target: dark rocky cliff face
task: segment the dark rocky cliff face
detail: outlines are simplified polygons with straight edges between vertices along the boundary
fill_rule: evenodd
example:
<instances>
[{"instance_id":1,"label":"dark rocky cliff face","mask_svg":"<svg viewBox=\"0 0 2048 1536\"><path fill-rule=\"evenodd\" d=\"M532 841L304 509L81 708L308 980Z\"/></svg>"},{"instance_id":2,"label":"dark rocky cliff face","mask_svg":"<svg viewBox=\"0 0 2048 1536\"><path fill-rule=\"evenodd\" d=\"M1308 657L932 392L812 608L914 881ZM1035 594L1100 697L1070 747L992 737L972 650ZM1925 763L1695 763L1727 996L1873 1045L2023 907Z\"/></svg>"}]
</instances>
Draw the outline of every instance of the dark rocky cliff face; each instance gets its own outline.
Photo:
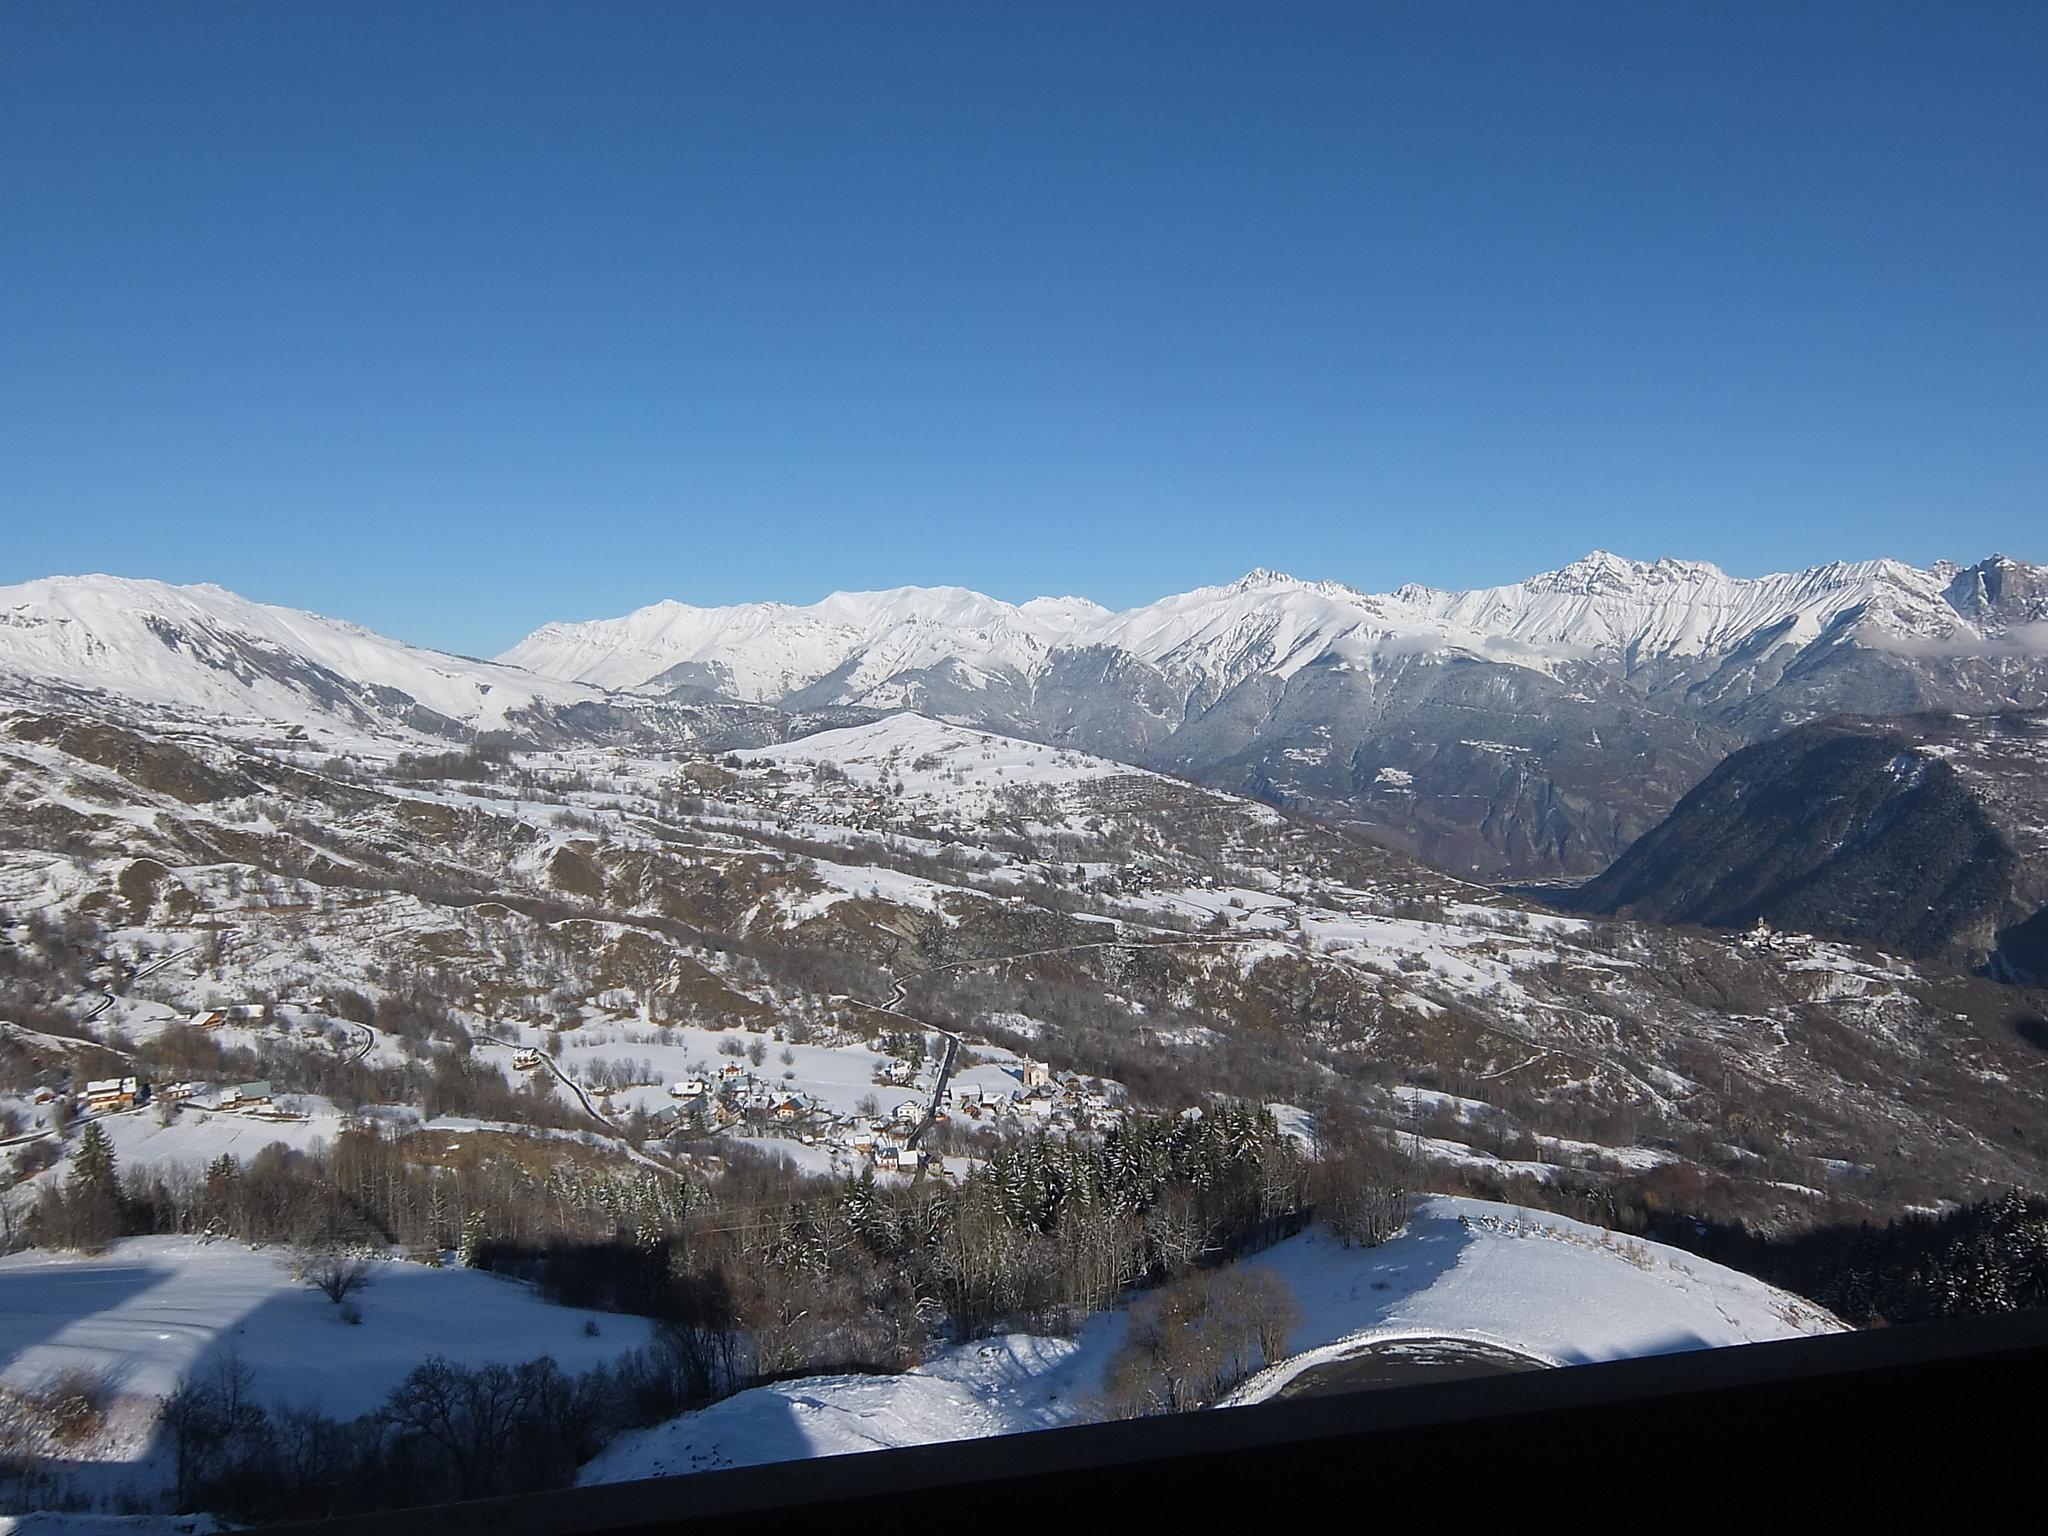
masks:
<instances>
[{"instance_id":1,"label":"dark rocky cliff face","mask_svg":"<svg viewBox=\"0 0 2048 1536\"><path fill-rule=\"evenodd\" d=\"M1733 754L1600 876L1558 901L1577 910L1722 927L1747 926L1762 918L1774 926L1873 944L1896 952L2036 976L2048 973L2048 869L2043 869L2041 809L2048 798L2048 755L2040 716L1941 717L1815 723Z\"/></svg>"}]
</instances>

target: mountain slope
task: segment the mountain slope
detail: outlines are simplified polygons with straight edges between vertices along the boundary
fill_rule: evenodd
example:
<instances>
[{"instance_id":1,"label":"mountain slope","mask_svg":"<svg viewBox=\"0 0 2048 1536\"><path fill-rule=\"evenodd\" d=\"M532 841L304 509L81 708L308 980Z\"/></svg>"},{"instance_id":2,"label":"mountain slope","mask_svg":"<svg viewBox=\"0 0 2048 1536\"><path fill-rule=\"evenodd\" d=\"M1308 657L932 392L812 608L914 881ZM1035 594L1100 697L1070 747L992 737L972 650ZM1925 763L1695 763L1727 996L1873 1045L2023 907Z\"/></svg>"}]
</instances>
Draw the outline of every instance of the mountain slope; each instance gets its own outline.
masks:
<instances>
[{"instance_id":1,"label":"mountain slope","mask_svg":"<svg viewBox=\"0 0 2048 1536\"><path fill-rule=\"evenodd\" d=\"M664 603L617 621L545 627L494 663L424 651L335 620L247 601L222 590L83 576L0 589L0 698L40 707L101 709L110 699L166 721L235 721L240 732L301 737L341 750L364 736L464 742L486 730L537 744L598 741L717 748L763 745L905 709L1189 777L1342 824L1445 869L1485 879L1591 875L1607 867L1731 751L1814 717L2048 705L2048 577L2006 559L1920 571L1886 560L1741 581L1699 562L1639 563L1598 555L1519 584L1458 594L1413 587L1379 595L1262 572L1116 614L1073 597L1013 605L956 587L836 595L817 605L698 609Z\"/></svg>"},{"instance_id":2,"label":"mountain slope","mask_svg":"<svg viewBox=\"0 0 2048 1536\"><path fill-rule=\"evenodd\" d=\"M1263 571L1116 614L1071 598L1012 605L953 587L836 595L810 607L691 608L668 602L616 620L547 626L500 658L549 675L638 689L650 696L715 695L771 704L911 709L1174 771L1353 825L1443 867L1485 876L1594 873L1612 860L1732 749L1818 715L2048 704L2048 583L2038 569L1998 557L1967 569L1871 561L1743 580L1697 561L1632 562L1599 552L1566 568L1503 587L1456 593L1411 586L1383 595Z\"/></svg>"},{"instance_id":3,"label":"mountain slope","mask_svg":"<svg viewBox=\"0 0 2048 1536\"><path fill-rule=\"evenodd\" d=\"M147 703L228 715L263 715L288 724L385 725L445 733L449 728L501 729L547 713L603 704L602 692L583 685L404 645L356 625L245 599L214 585L186 586L102 576L46 579L0 589L0 670L45 687L101 691Z\"/></svg>"},{"instance_id":4,"label":"mountain slope","mask_svg":"<svg viewBox=\"0 0 2048 1536\"><path fill-rule=\"evenodd\" d=\"M0 705L85 710L123 720L148 719L314 741L342 751L370 739L398 738L418 744L470 743L479 732L509 733L534 742L647 739L711 747L763 745L818 728L872 717L863 711L799 712L726 701L618 701L598 687L408 645L347 622L248 600L214 585L186 586L103 576L49 578L0 589Z\"/></svg>"},{"instance_id":5,"label":"mountain slope","mask_svg":"<svg viewBox=\"0 0 2048 1536\"><path fill-rule=\"evenodd\" d=\"M2015 713L1990 717L1923 716L1889 721L1835 720L1808 725L1733 755L1604 873L1565 899L1572 909L1716 926L1744 926L1756 921L1955 962L1986 962L2023 974L2048 974L2048 948L2032 937L2048 907L2048 715Z\"/></svg>"},{"instance_id":6,"label":"mountain slope","mask_svg":"<svg viewBox=\"0 0 2048 1536\"><path fill-rule=\"evenodd\" d=\"M681 668L722 680L731 696L769 702L837 675L841 702L859 702L862 689L947 661L1034 675L1052 650L1108 649L1223 690L1256 671L1286 677L1333 652L1346 661L1420 653L1462 654L1544 670L1592 655L1613 656L1633 671L1659 662L1735 654L1765 636L1776 646L1804 647L1846 622L1878 647L2048 653L2048 633L2032 633L2048 615L2041 571L1997 556L1977 567L1921 570L1885 559L1740 580L1703 561L1634 562L1598 551L1571 566L1507 586L1459 592L1407 586L1383 595L1259 570L1228 586L1202 588L1117 614L1071 597L1012 605L959 587L836 594L809 607L770 603L703 609L667 601L617 619L545 625L498 658L545 675L617 688L646 686Z\"/></svg>"}]
</instances>

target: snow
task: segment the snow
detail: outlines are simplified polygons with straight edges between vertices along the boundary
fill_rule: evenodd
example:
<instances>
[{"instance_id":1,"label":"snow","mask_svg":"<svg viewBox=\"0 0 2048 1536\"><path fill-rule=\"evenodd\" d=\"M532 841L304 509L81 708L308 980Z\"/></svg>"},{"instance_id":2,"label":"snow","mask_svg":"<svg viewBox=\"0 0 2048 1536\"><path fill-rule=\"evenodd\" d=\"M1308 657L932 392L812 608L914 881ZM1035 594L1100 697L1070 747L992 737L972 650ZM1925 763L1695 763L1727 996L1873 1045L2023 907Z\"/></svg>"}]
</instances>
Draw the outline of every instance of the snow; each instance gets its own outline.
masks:
<instances>
[{"instance_id":1,"label":"snow","mask_svg":"<svg viewBox=\"0 0 2048 1536\"><path fill-rule=\"evenodd\" d=\"M574 1031L560 1036L559 1064L573 1077L582 1078L589 1064L601 1060L647 1061L656 1083L613 1095L615 1109L623 1112L636 1103L651 1111L672 1105L666 1085L680 1080L716 1074L724 1066L738 1063L767 1088L798 1093L839 1116L853 1115L864 1098L874 1094L887 1103L893 1090L879 1087L873 1081L874 1070L890 1058L864 1046L778 1043L765 1031L737 1030L715 1031L687 1025L661 1026L622 1024ZM760 1067L722 1053L721 1045L761 1043L767 1053ZM780 1059L785 1049L793 1059L786 1064ZM919 1092L928 1092L921 1077Z\"/></svg>"},{"instance_id":2,"label":"snow","mask_svg":"<svg viewBox=\"0 0 2048 1536\"><path fill-rule=\"evenodd\" d=\"M832 1376L804 1378L744 1392L704 1410L621 1437L584 1468L578 1482L587 1485L1029 1431L1073 1422L1085 1415L1089 1396L1099 1388L1101 1368L1120 1336L1120 1317L1108 1315L1092 1320L1075 1340L1015 1334L949 1349L926 1366L897 1376Z\"/></svg>"},{"instance_id":3,"label":"snow","mask_svg":"<svg viewBox=\"0 0 2048 1536\"><path fill-rule=\"evenodd\" d=\"M151 703L309 725L349 712L332 698L342 684L397 689L442 716L484 728L503 726L511 712L537 703L572 705L603 697L589 687L508 667L411 647L351 623L251 601L213 585L184 586L108 576L52 577L0 588L0 672L14 672L37 681L104 690Z\"/></svg>"},{"instance_id":4,"label":"snow","mask_svg":"<svg viewBox=\"0 0 2048 1536\"><path fill-rule=\"evenodd\" d=\"M1657 659L1727 654L1768 633L1774 645L1809 643L1842 621L1879 645L1937 645L1967 651L2017 642L1980 633L1947 601L1947 575L1882 559L1744 579L1697 560L1639 562L1598 551L1575 564L1504 586L1452 593L1411 585L1383 595L1259 570L1229 585L1201 588L1118 613L1078 599L1039 599L1016 606L956 586L838 594L806 608L767 602L712 609L665 602L616 619L545 626L499 658L556 678L629 689L676 667L679 677L749 700L771 703L826 681L832 701L890 708L919 703L920 675L948 663L973 680L1038 678L1061 650L1110 647L1168 674L1226 687L1260 671L1287 678L1321 657L1368 668L1381 658L1446 652L1543 669L1599 653L1633 666Z\"/></svg>"},{"instance_id":5,"label":"snow","mask_svg":"<svg viewBox=\"0 0 2048 1536\"><path fill-rule=\"evenodd\" d=\"M1302 1312L1285 1360L1245 1384L1229 1401L1262 1401L1306 1369L1371 1343L1408 1338L1465 1339L1562 1365L1838 1331L1842 1324L1814 1306L1749 1277L1658 1244L1626 1238L1564 1218L1470 1198L1432 1197L1420 1201L1406 1231L1376 1249L1346 1248L1317 1228L1244 1261L1283 1278ZM816 1376L743 1392L707 1409L622 1437L586 1466L580 1480L586 1485L1026 1431L1081 1421L1093 1414L1105 1366L1123 1339L1123 1312L1095 1316L1071 1339L1010 1336L950 1348L919 1369L891 1377Z\"/></svg>"},{"instance_id":6,"label":"snow","mask_svg":"<svg viewBox=\"0 0 2048 1536\"><path fill-rule=\"evenodd\" d=\"M1815 1305L1746 1275L1664 1245L1627 1237L1553 1214L1463 1198L1424 1198L1403 1233L1374 1250L1347 1249L1317 1229L1246 1261L1285 1280L1303 1314L1289 1341L1291 1355L1241 1388L1232 1401L1263 1401L1304 1370L1372 1343L1407 1338L1452 1338L1492 1345L1560 1366L1841 1331L1841 1323Z\"/></svg>"},{"instance_id":7,"label":"snow","mask_svg":"<svg viewBox=\"0 0 2048 1536\"><path fill-rule=\"evenodd\" d=\"M1505 586L1453 593L1413 585L1378 594L1264 572L1115 613L1080 598L1042 598L1015 605L957 586L835 594L808 607L769 602L708 609L666 601L619 618L544 625L491 663L407 646L357 625L243 598L214 585L183 586L106 576L56 577L0 588L0 669L38 684L98 689L161 705L314 730L379 718L387 732L400 723L368 690L396 689L443 717L496 729L522 709L591 703L660 678L745 701L861 704L892 709L923 707L929 677L979 687L1034 684L1067 651L1105 647L1181 682L1225 689L1257 673L1289 678L1313 662L1368 669L1389 658L1455 654L1548 671L1595 654L1633 668L1655 660L1731 654L1764 636L1772 646L1805 645L1843 624L1872 646L1934 654L2035 654L2048 644L2048 625L1982 632L1950 603L1946 575L1881 559L1743 579L1694 561L1634 562L1599 551L1576 564Z\"/></svg>"},{"instance_id":8,"label":"snow","mask_svg":"<svg viewBox=\"0 0 2048 1536\"><path fill-rule=\"evenodd\" d=\"M321 1142L332 1142L344 1126L344 1118L329 1106L303 1116L269 1118L255 1113L215 1112L187 1104L169 1125L160 1124L155 1106L95 1118L105 1132L121 1167L199 1169L225 1154L244 1162L274 1142L296 1151L307 1151Z\"/></svg>"},{"instance_id":9,"label":"snow","mask_svg":"<svg viewBox=\"0 0 2048 1536\"><path fill-rule=\"evenodd\" d=\"M806 772L822 764L832 764L863 790L901 783L900 810L917 812L942 811L973 818L983 815L1005 789L1043 787L1060 790L1118 779L1159 780L1159 775L1090 755L942 722L913 712L900 712L866 725L821 732L779 745L734 753L743 762L778 766L793 772Z\"/></svg>"},{"instance_id":10,"label":"snow","mask_svg":"<svg viewBox=\"0 0 2048 1536\"><path fill-rule=\"evenodd\" d=\"M584 1333L588 1312L552 1306L524 1285L478 1271L393 1261L377 1264L371 1284L355 1298L364 1320L355 1327L340 1321L333 1303L291 1276L290 1255L227 1241L154 1237L123 1240L96 1257L33 1250L0 1258L0 1379L27 1388L73 1366L112 1376L125 1398L160 1399L231 1352L252 1375L258 1399L313 1407L344 1418L373 1410L411 1368L435 1353L464 1364L516 1363L548 1355L572 1375L648 1342L652 1326L644 1319L601 1313L596 1337ZM134 1459L144 1447L131 1441L126 1459Z\"/></svg>"}]
</instances>

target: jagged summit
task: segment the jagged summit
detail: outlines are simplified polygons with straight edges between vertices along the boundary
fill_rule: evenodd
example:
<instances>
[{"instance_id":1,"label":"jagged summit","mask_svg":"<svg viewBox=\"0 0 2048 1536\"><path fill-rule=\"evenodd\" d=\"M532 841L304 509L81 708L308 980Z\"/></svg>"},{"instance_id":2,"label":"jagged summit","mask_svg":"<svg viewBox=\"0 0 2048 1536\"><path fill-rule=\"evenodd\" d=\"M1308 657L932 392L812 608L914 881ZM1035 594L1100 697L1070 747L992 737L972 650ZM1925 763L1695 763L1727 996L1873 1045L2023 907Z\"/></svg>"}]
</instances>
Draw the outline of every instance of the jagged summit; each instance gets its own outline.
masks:
<instances>
[{"instance_id":1,"label":"jagged summit","mask_svg":"<svg viewBox=\"0 0 2048 1536\"><path fill-rule=\"evenodd\" d=\"M1995 559L1971 568L1976 586L1959 585L1963 568L1926 572L1889 560L1836 564L1756 578L1735 578L1711 563L1668 558L1643 562L1596 550L1566 566L1502 587L1447 591L1411 584L1381 595L1259 567L1228 585L1200 588L1117 614L1082 599L1037 599L1017 606L955 586L836 594L812 605L752 604L706 609L664 602L614 620L545 626L499 658L547 675L615 688L637 687L683 669L692 681L736 697L768 703L842 673L870 681L892 652L919 668L949 661L1030 679L1064 652L1105 646L1220 681L1268 667L1288 673L1336 646L1352 660L1391 649L1478 655L1540 668L1599 652L1643 658L1708 655L1737 649L1765 633L1782 630L1784 643L1805 643L1853 613L1878 630L1963 644L1982 638L1975 625L1999 604L1995 592L2021 583L1999 572L2035 569Z\"/></svg>"},{"instance_id":2,"label":"jagged summit","mask_svg":"<svg viewBox=\"0 0 2048 1536\"><path fill-rule=\"evenodd\" d=\"M1557 570L1529 578L1525 584L1533 590L1548 592L1616 595L1647 587L1696 586L1730 581L1725 572L1711 563L1663 558L1650 563L1632 560L1598 549L1583 558Z\"/></svg>"}]
</instances>

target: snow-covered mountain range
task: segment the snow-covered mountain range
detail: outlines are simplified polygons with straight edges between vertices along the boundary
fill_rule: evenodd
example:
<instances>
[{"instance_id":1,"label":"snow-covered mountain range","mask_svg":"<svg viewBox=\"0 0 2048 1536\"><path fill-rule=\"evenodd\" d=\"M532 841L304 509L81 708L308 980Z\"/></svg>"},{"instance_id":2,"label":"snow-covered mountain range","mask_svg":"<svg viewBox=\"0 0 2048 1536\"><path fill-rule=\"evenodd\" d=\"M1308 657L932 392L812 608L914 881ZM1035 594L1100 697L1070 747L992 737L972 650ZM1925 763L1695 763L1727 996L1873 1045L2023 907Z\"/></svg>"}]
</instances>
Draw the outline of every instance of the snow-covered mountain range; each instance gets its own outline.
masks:
<instances>
[{"instance_id":1,"label":"snow-covered mountain range","mask_svg":"<svg viewBox=\"0 0 2048 1536\"><path fill-rule=\"evenodd\" d=\"M409 647L351 624L248 601L223 590L102 577L53 578L0 589L0 692L130 700L161 710L276 724L311 737L394 732L455 739L486 729L552 739L680 738L702 745L763 744L826 725L907 709L1182 774L1352 823L1443 866L1486 876L1579 875L1601 868L1731 750L1813 717L2048 705L2048 571L2006 558L1920 569L1886 559L1748 579L1696 561L1637 562L1602 553L1512 585L1457 592L1410 585L1382 594L1264 571L1118 613L1073 596L1013 604L954 586L837 594L810 606L763 603L704 609L667 601L617 619L546 625L491 662Z\"/></svg>"},{"instance_id":2,"label":"snow-covered mountain range","mask_svg":"<svg viewBox=\"0 0 2048 1536\"><path fill-rule=\"evenodd\" d=\"M2007 558L1919 569L1889 559L1741 579L1699 561L1629 561L1604 552L1515 584L1464 592L1409 585L1381 594L1262 571L1119 613L1073 597L1012 604L953 587L836 595L810 607L763 604L717 609L663 603L614 620L544 626L499 658L549 676L669 698L719 697L774 705L923 711L1181 773L1359 825L1442 866L1487 876L1585 874L1601 868L1731 750L1813 717L2048 703L2048 572Z\"/></svg>"},{"instance_id":3,"label":"snow-covered mountain range","mask_svg":"<svg viewBox=\"0 0 2048 1536\"><path fill-rule=\"evenodd\" d=\"M1119 613L1079 598L1040 598L1017 606L952 586L836 594L811 606L760 603L710 609L664 601L617 619L545 625L498 658L551 677L616 689L687 682L739 699L772 703L829 681L838 703L893 703L915 675L937 666L1035 676L1062 650L1106 649L1219 688L1260 672L1285 678L1328 656L1354 661L1426 651L1546 670L1592 656L1617 656L1628 666L1733 653L1767 636L1774 646L1803 646L1845 623L1866 644L1975 651L2022 649L2048 655L2048 598L2035 580L2016 603L2003 590L2014 572L2040 573L1998 557L1969 569L1944 564L1925 571L1886 559L1742 580L1700 561L1634 562L1598 551L1570 566L1507 586L1453 592L1412 585L1381 595L1259 570L1230 585L1202 588Z\"/></svg>"},{"instance_id":4,"label":"snow-covered mountain range","mask_svg":"<svg viewBox=\"0 0 2048 1536\"><path fill-rule=\"evenodd\" d=\"M350 623L251 601L215 585L175 586L155 581L91 576L45 579L0 589L0 671L44 687L108 693L149 704L228 716L260 716L295 725L326 714L366 726L402 720L430 727L437 720L483 729L502 728L536 705L603 704L603 691L501 665L417 649Z\"/></svg>"}]
</instances>

